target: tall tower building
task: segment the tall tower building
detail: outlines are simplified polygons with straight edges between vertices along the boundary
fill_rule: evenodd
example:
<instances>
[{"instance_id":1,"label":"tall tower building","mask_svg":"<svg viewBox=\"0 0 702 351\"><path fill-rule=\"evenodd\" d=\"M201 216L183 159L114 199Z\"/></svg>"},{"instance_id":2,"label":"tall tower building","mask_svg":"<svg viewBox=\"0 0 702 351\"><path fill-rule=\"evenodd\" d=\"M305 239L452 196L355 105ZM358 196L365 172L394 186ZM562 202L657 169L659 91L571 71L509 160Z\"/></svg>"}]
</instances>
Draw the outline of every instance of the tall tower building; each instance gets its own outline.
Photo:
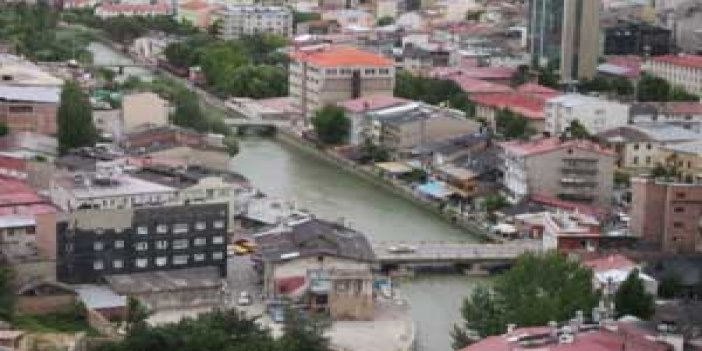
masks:
<instances>
[{"instance_id":1,"label":"tall tower building","mask_svg":"<svg viewBox=\"0 0 702 351\"><path fill-rule=\"evenodd\" d=\"M544 66L549 63L558 63L562 80L567 81L585 78L590 78L595 74L599 50L599 15L601 4L601 0L529 0L529 26L528 41L531 57L531 66Z\"/></svg>"}]
</instances>

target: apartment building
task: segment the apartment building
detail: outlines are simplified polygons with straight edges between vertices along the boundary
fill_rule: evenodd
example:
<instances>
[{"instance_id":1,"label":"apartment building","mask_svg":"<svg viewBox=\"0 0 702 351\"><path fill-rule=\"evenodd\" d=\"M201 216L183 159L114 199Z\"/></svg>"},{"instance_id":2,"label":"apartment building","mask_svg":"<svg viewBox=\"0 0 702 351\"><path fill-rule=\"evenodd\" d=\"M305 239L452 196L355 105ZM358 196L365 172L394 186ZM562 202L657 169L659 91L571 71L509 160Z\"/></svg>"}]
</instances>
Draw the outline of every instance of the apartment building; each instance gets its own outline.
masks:
<instances>
[{"instance_id":1,"label":"apartment building","mask_svg":"<svg viewBox=\"0 0 702 351\"><path fill-rule=\"evenodd\" d=\"M633 178L632 186L631 232L642 240L657 245L662 251L670 253L695 253L702 252L702 229L700 225L700 218L702 214L702 184L694 183L683 183L661 179Z\"/></svg>"},{"instance_id":2,"label":"apartment building","mask_svg":"<svg viewBox=\"0 0 702 351\"><path fill-rule=\"evenodd\" d=\"M688 92L699 96L702 95L702 55L695 55L681 54L679 55L667 55L654 57L644 64L644 70L650 74L661 78L667 81L674 86L680 86Z\"/></svg>"},{"instance_id":3,"label":"apartment building","mask_svg":"<svg viewBox=\"0 0 702 351\"><path fill-rule=\"evenodd\" d=\"M395 82L395 70L393 61L377 54L347 46L316 45L294 49L290 54L289 90L294 106L300 110L305 117L311 117L315 111L326 105L333 105L343 101L373 95L392 95Z\"/></svg>"},{"instance_id":4,"label":"apartment building","mask_svg":"<svg viewBox=\"0 0 702 351\"><path fill-rule=\"evenodd\" d=\"M476 121L466 118L462 111L430 105L414 101L395 106L368 111L364 117L363 138L355 139L370 140L377 145L381 145L399 154L408 154L422 151L423 148L431 144L449 139L460 135L473 134L481 130L481 125Z\"/></svg>"},{"instance_id":5,"label":"apartment building","mask_svg":"<svg viewBox=\"0 0 702 351\"><path fill-rule=\"evenodd\" d=\"M571 252L575 251L584 252L594 252L598 250L600 245L600 240L603 236L600 227L600 223L594 216L578 212L559 211L555 213L545 212L543 219L543 248L547 250L558 250L562 252Z\"/></svg>"},{"instance_id":6,"label":"apartment building","mask_svg":"<svg viewBox=\"0 0 702 351\"><path fill-rule=\"evenodd\" d=\"M679 176L684 179L699 180L702 178L702 139L693 141L663 146L660 150L660 155L661 163L665 166L673 168L677 170Z\"/></svg>"},{"instance_id":7,"label":"apartment building","mask_svg":"<svg viewBox=\"0 0 702 351\"><path fill-rule=\"evenodd\" d=\"M276 34L286 37L290 37L293 33L293 16L291 11L288 7L276 6L244 5L239 6L233 5L229 5L219 11L219 16L222 20L222 28L220 37L225 40L229 40L236 39L244 35L267 34Z\"/></svg>"},{"instance_id":8,"label":"apartment building","mask_svg":"<svg viewBox=\"0 0 702 351\"><path fill-rule=\"evenodd\" d=\"M617 167L624 168L635 171L647 171L659 165L665 163L664 148L683 143L700 139L699 134L684 128L667 124L658 123L652 124L628 125L616 128L597 134L598 139L605 143L617 153Z\"/></svg>"},{"instance_id":9,"label":"apartment building","mask_svg":"<svg viewBox=\"0 0 702 351\"><path fill-rule=\"evenodd\" d=\"M106 209L83 209L66 213L57 225L57 277L60 281L72 283L84 283L97 282L107 275L137 273L209 266L218 267L221 276L226 276L226 224L228 216L226 204L212 204L194 205L187 205L140 208Z\"/></svg>"},{"instance_id":10,"label":"apartment building","mask_svg":"<svg viewBox=\"0 0 702 351\"><path fill-rule=\"evenodd\" d=\"M615 153L587 140L562 140L554 137L528 141L513 141L501 143L504 191L509 200L516 203L534 195L544 195L570 201L586 203L606 208L611 205Z\"/></svg>"},{"instance_id":11,"label":"apartment building","mask_svg":"<svg viewBox=\"0 0 702 351\"><path fill-rule=\"evenodd\" d=\"M606 130L626 125L629 119L629 105L580 94L571 93L555 97L547 100L545 108L546 119L545 122L545 130L553 135L559 135L566 131L572 121L576 120L592 134L596 134Z\"/></svg>"},{"instance_id":12,"label":"apartment building","mask_svg":"<svg viewBox=\"0 0 702 351\"><path fill-rule=\"evenodd\" d=\"M604 29L604 55L633 55L640 56L651 55L655 56L669 54L673 43L671 30L645 23L633 22L621 22Z\"/></svg>"},{"instance_id":13,"label":"apartment building","mask_svg":"<svg viewBox=\"0 0 702 351\"><path fill-rule=\"evenodd\" d=\"M679 126L694 131L698 133L702 133L702 103L698 102L648 102L633 104L630 109L630 121L632 124L661 123L665 123Z\"/></svg>"}]
</instances>

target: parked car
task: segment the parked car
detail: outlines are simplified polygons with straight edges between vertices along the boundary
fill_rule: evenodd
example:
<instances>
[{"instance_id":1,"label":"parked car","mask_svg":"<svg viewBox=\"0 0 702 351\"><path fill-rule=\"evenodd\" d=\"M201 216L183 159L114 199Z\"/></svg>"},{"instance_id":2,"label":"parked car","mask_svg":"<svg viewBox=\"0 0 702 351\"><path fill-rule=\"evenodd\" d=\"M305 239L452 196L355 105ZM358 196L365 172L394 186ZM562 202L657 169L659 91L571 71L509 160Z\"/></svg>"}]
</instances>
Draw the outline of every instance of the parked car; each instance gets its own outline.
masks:
<instances>
[{"instance_id":1,"label":"parked car","mask_svg":"<svg viewBox=\"0 0 702 351\"><path fill-rule=\"evenodd\" d=\"M281 307L275 307L277 308L272 308L270 311L271 318L273 322L278 323L283 323L285 320L285 310Z\"/></svg>"},{"instance_id":2,"label":"parked car","mask_svg":"<svg viewBox=\"0 0 702 351\"><path fill-rule=\"evenodd\" d=\"M237 305L242 306L248 306L252 304L252 299L250 295L247 291L241 291L237 300Z\"/></svg>"},{"instance_id":3,"label":"parked car","mask_svg":"<svg viewBox=\"0 0 702 351\"><path fill-rule=\"evenodd\" d=\"M247 249L250 253L255 251L256 247L255 243L252 241L248 239L239 239L234 242L234 244Z\"/></svg>"},{"instance_id":4,"label":"parked car","mask_svg":"<svg viewBox=\"0 0 702 351\"><path fill-rule=\"evenodd\" d=\"M397 244L399 245L394 245L387 248L387 251L391 253L399 254L406 253L412 253L416 251L416 247L405 244Z\"/></svg>"}]
</instances>

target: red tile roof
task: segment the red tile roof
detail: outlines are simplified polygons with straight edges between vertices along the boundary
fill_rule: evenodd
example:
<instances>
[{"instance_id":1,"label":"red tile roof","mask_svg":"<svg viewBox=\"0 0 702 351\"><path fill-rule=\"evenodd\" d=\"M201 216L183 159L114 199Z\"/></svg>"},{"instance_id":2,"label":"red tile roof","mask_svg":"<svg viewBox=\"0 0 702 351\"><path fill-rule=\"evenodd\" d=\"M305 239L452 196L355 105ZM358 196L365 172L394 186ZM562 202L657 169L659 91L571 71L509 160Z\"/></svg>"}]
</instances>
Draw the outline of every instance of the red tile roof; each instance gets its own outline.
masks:
<instances>
[{"instance_id":1,"label":"red tile roof","mask_svg":"<svg viewBox=\"0 0 702 351\"><path fill-rule=\"evenodd\" d=\"M528 94L533 95L544 95L548 98L556 96L560 94L560 92L556 90L536 83L529 82L521 85L517 87L516 91L520 93Z\"/></svg>"},{"instance_id":2,"label":"red tile roof","mask_svg":"<svg viewBox=\"0 0 702 351\"><path fill-rule=\"evenodd\" d=\"M395 63L390 59L380 55L348 46L329 46L331 47L301 48L289 53L292 59L309 63L319 66L329 67L344 66L391 66Z\"/></svg>"},{"instance_id":3,"label":"red tile roof","mask_svg":"<svg viewBox=\"0 0 702 351\"><path fill-rule=\"evenodd\" d=\"M492 336L488 337L460 350L461 351L501 351L524 350L575 351L618 351L625 350L648 351L665 351L669 349L668 345L657 342L654 335L649 335L639 329L624 323L616 323L617 330L609 330L601 327L595 330L578 332L572 343L559 343L555 340L549 341L548 336L549 328L543 327L518 328L509 335ZM529 336L536 337L541 336L547 341L547 345L526 347L520 345L516 339Z\"/></svg>"},{"instance_id":4,"label":"red tile roof","mask_svg":"<svg viewBox=\"0 0 702 351\"><path fill-rule=\"evenodd\" d=\"M623 269L628 268L635 267L637 264L625 256L620 254L615 254L604 257L589 259L582 262L583 265L590 268L594 271L604 271L616 269Z\"/></svg>"},{"instance_id":5,"label":"red tile roof","mask_svg":"<svg viewBox=\"0 0 702 351\"><path fill-rule=\"evenodd\" d=\"M0 155L0 169L5 169L19 171L25 171L27 164L26 160Z\"/></svg>"},{"instance_id":6,"label":"red tile roof","mask_svg":"<svg viewBox=\"0 0 702 351\"><path fill-rule=\"evenodd\" d=\"M461 87L463 91L470 94L483 93L508 93L513 91L513 89L506 85L494 83L483 80L472 78L462 75L454 75L447 78L454 81Z\"/></svg>"},{"instance_id":7,"label":"red tile roof","mask_svg":"<svg viewBox=\"0 0 702 351\"><path fill-rule=\"evenodd\" d=\"M675 114L702 114L702 103L696 102L667 102L663 104L662 108L665 112Z\"/></svg>"},{"instance_id":8,"label":"red tile roof","mask_svg":"<svg viewBox=\"0 0 702 351\"><path fill-rule=\"evenodd\" d=\"M492 94L475 94L469 97L475 104L487 106L499 109L506 108L513 112L521 115L529 119L536 120L541 120L545 119L545 104L546 98L539 96L535 96L518 93L496 93Z\"/></svg>"},{"instance_id":9,"label":"red tile roof","mask_svg":"<svg viewBox=\"0 0 702 351\"><path fill-rule=\"evenodd\" d=\"M40 196L30 187L22 181L4 176L0 176L0 215L29 214L51 213L56 212L56 208L45 199Z\"/></svg>"},{"instance_id":10,"label":"red tile roof","mask_svg":"<svg viewBox=\"0 0 702 351\"><path fill-rule=\"evenodd\" d=\"M339 106L343 107L347 110L355 113L359 113L365 110L371 110L389 107L409 102L411 101L404 98L378 94L345 101L339 103Z\"/></svg>"},{"instance_id":11,"label":"red tile roof","mask_svg":"<svg viewBox=\"0 0 702 351\"><path fill-rule=\"evenodd\" d=\"M628 70L626 74L627 77L634 78L639 76L641 72L642 58L639 56L627 55L622 56L612 56L607 58L607 63L622 67Z\"/></svg>"},{"instance_id":12,"label":"red tile roof","mask_svg":"<svg viewBox=\"0 0 702 351\"><path fill-rule=\"evenodd\" d=\"M188 2L180 5L179 8L182 9L194 11L201 10L209 7L210 6L206 1L202 0L192 0Z\"/></svg>"},{"instance_id":13,"label":"red tile roof","mask_svg":"<svg viewBox=\"0 0 702 351\"><path fill-rule=\"evenodd\" d=\"M565 148L575 148L614 157L616 154L612 150L604 148L598 144L587 140L583 140L579 139L562 141L557 137L552 137L526 141L518 140L499 143L503 149L508 150L519 155L529 156L553 151Z\"/></svg>"},{"instance_id":14,"label":"red tile roof","mask_svg":"<svg viewBox=\"0 0 702 351\"><path fill-rule=\"evenodd\" d=\"M654 57L650 60L667 63L674 65L696 68L702 68L702 55L693 55L684 54L680 55L667 55Z\"/></svg>"}]
</instances>

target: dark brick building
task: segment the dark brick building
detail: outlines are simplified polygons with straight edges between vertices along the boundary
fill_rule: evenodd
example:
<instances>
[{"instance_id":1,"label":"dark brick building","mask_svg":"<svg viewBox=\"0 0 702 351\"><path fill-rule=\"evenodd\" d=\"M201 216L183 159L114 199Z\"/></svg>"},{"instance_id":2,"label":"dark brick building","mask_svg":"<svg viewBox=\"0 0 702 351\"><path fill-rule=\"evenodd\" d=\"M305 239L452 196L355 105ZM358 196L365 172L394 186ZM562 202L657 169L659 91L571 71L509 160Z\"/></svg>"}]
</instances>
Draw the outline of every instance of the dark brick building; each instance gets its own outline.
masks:
<instances>
[{"instance_id":1,"label":"dark brick building","mask_svg":"<svg viewBox=\"0 0 702 351\"><path fill-rule=\"evenodd\" d=\"M672 49L672 34L670 30L644 23L624 22L605 29L604 34L604 55L633 55L642 56L647 54L652 56L669 54Z\"/></svg>"},{"instance_id":2,"label":"dark brick building","mask_svg":"<svg viewBox=\"0 0 702 351\"><path fill-rule=\"evenodd\" d=\"M106 275L156 271L208 266L218 266L221 275L226 276L226 233L228 213L226 204L207 204L161 207L106 210L80 210L69 213L57 225L57 278L61 281L72 283L98 282Z\"/></svg>"}]
</instances>

